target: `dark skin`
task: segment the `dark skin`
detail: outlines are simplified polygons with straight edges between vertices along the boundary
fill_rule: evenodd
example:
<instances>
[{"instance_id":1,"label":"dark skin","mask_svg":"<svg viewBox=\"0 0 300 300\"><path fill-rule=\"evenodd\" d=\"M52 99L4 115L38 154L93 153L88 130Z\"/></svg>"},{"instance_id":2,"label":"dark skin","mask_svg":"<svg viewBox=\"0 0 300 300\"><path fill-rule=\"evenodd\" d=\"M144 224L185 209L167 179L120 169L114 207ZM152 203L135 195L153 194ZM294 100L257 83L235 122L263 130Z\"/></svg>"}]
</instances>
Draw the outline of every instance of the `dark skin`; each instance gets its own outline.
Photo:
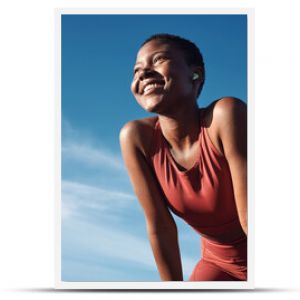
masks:
<instances>
[{"instance_id":1,"label":"dark skin","mask_svg":"<svg viewBox=\"0 0 300 300\"><path fill-rule=\"evenodd\" d=\"M183 281L180 251L178 243L177 228L173 218L166 204L163 194L150 165L149 153L152 141L154 126L158 117L163 134L169 145L170 150L174 158L182 170L190 169L197 159L200 150L197 141L199 130L199 109L196 102L198 89L201 83L201 67L188 65L182 52L172 43L155 40L147 43L138 52L131 89L139 105L147 111L155 113L159 116L127 122L120 132L120 143L123 157L132 185L144 212L148 235L161 279L165 281ZM230 97L225 97L214 102L204 110L204 123L212 142L220 153L224 154L228 162L232 177L234 194L239 218L242 229L235 232L229 232L221 236L205 236L206 238L230 241L247 234L247 110L245 104L240 100ZM192 79L193 73L197 73L199 77L196 81Z\"/></svg>"}]
</instances>

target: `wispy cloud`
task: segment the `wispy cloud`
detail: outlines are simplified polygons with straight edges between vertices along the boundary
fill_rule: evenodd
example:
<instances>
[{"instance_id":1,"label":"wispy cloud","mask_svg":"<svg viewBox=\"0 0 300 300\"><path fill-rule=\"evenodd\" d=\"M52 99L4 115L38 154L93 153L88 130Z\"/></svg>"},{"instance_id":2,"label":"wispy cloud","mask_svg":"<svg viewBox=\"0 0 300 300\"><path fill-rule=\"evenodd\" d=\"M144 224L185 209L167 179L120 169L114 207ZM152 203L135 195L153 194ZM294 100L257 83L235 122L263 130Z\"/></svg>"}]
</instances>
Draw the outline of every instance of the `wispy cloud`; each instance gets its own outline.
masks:
<instances>
[{"instance_id":1,"label":"wispy cloud","mask_svg":"<svg viewBox=\"0 0 300 300\"><path fill-rule=\"evenodd\" d=\"M70 159L75 160L78 162L84 163L86 166L94 168L104 167L108 167L118 171L125 171L124 165L122 161L121 157L110 153L106 150L94 147L94 146L78 142L73 141L71 142L67 142L62 144L62 151L63 159Z\"/></svg>"},{"instance_id":2,"label":"wispy cloud","mask_svg":"<svg viewBox=\"0 0 300 300\"><path fill-rule=\"evenodd\" d=\"M110 190L70 181L64 180L62 182L62 206L63 218L65 219L71 216L78 216L81 214L87 214L87 210L91 210L96 211L99 213L108 213L110 210L115 215L121 209L129 205L135 200L135 196L131 194L122 191Z\"/></svg>"},{"instance_id":3,"label":"wispy cloud","mask_svg":"<svg viewBox=\"0 0 300 300\"><path fill-rule=\"evenodd\" d=\"M94 257L101 257L112 258L117 261L120 260L133 262L139 265L143 265L149 268L155 268L155 265L148 240L145 238L138 237L119 228L115 228L105 224L97 225L79 221L74 221L71 223L64 224L64 230L66 230L70 233L68 239L72 246L80 247L81 252L85 252L87 255L91 255Z\"/></svg>"},{"instance_id":4,"label":"wispy cloud","mask_svg":"<svg viewBox=\"0 0 300 300\"><path fill-rule=\"evenodd\" d=\"M73 127L69 121L64 120L62 126L62 131L63 133L62 138L62 160L73 160L85 164L86 166L94 168L105 167L111 168L116 171L126 171L122 160L121 155L113 153L111 150L99 145L95 146L96 142L90 133L77 130Z\"/></svg>"}]
</instances>

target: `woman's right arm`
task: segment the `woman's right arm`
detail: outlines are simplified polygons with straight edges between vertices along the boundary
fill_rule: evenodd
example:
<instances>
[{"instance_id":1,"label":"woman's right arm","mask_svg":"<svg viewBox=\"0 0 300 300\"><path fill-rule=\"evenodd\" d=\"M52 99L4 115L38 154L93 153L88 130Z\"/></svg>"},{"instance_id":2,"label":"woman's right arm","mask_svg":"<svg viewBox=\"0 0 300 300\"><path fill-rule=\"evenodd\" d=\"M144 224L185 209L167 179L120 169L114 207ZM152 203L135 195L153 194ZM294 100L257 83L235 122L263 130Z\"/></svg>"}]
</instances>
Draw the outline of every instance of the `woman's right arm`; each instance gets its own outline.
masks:
<instances>
[{"instance_id":1,"label":"woman's right arm","mask_svg":"<svg viewBox=\"0 0 300 300\"><path fill-rule=\"evenodd\" d=\"M178 241L177 228L173 218L164 201L163 196L158 183L150 168L145 156L145 136L142 131L144 125L140 124L138 120L127 123L121 130L120 135L120 142L123 158L132 184L136 195L144 212L146 222L147 232L161 280L166 281L183 281L182 268Z\"/></svg>"}]
</instances>

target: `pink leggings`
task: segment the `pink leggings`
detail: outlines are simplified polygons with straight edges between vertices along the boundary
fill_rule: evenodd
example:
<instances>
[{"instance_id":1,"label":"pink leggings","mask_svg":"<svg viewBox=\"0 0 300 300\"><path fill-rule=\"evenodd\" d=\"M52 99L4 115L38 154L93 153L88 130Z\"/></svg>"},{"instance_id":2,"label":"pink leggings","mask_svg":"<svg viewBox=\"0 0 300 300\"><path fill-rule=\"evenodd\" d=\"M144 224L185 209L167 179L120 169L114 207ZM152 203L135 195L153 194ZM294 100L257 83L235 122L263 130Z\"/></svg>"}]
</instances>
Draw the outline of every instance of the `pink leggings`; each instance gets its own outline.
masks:
<instances>
[{"instance_id":1,"label":"pink leggings","mask_svg":"<svg viewBox=\"0 0 300 300\"><path fill-rule=\"evenodd\" d=\"M214 242L202 237L201 240L201 247L202 259L197 264L188 280L189 281L243 281L247 280L247 236L233 242L227 244Z\"/></svg>"}]
</instances>

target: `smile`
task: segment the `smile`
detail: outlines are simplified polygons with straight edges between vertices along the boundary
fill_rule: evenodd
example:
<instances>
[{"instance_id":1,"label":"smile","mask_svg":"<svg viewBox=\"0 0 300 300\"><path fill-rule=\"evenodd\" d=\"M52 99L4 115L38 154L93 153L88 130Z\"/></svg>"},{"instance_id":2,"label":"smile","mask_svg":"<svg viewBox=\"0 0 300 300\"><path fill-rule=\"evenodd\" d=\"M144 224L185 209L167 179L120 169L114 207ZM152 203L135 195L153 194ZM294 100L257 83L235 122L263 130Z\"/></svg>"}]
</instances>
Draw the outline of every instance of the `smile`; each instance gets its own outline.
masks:
<instances>
[{"instance_id":1,"label":"smile","mask_svg":"<svg viewBox=\"0 0 300 300\"><path fill-rule=\"evenodd\" d=\"M144 94L148 94L157 89L165 87L164 86L164 85L160 83L151 83L147 84L144 88L143 92Z\"/></svg>"}]
</instances>

